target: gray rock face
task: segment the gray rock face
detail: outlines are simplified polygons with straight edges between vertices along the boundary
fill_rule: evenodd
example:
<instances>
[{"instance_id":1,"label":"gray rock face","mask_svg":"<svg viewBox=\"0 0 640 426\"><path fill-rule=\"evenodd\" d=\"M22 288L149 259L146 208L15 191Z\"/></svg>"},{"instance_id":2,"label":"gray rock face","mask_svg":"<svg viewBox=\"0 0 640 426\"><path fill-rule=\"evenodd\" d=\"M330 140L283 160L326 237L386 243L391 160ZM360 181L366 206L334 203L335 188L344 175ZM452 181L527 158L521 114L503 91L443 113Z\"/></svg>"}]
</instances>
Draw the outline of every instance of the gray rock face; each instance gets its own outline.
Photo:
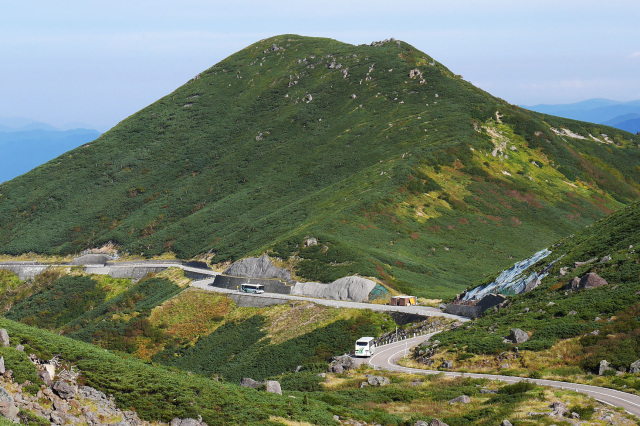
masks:
<instances>
[{"instance_id":1,"label":"gray rock face","mask_svg":"<svg viewBox=\"0 0 640 426\"><path fill-rule=\"evenodd\" d=\"M206 426L206 423L192 418L181 419L179 418L175 418L170 422L170 426Z\"/></svg>"},{"instance_id":2,"label":"gray rock face","mask_svg":"<svg viewBox=\"0 0 640 426\"><path fill-rule=\"evenodd\" d=\"M376 285L375 281L356 276L349 276L337 280L330 284L315 283L311 282L303 283L296 283L291 292L292 295L303 296L359 302L364 302L368 301L369 295Z\"/></svg>"},{"instance_id":3,"label":"gray rock face","mask_svg":"<svg viewBox=\"0 0 640 426\"><path fill-rule=\"evenodd\" d=\"M511 329L510 333L509 338L513 343L518 344L526 342L529 338L528 334L524 331L520 329Z\"/></svg>"},{"instance_id":4,"label":"gray rock face","mask_svg":"<svg viewBox=\"0 0 640 426\"><path fill-rule=\"evenodd\" d=\"M277 381L271 380L267 380L265 383L266 388L266 392L271 393L275 393L281 395L282 395L281 384Z\"/></svg>"},{"instance_id":5,"label":"gray rock face","mask_svg":"<svg viewBox=\"0 0 640 426\"><path fill-rule=\"evenodd\" d=\"M454 368L453 367L453 362L450 360L444 360L441 365L441 368L450 369Z\"/></svg>"},{"instance_id":6,"label":"gray rock face","mask_svg":"<svg viewBox=\"0 0 640 426\"><path fill-rule=\"evenodd\" d=\"M538 287L541 283L541 281L537 274L532 274L532 276L525 282L525 286L524 291L525 293L529 292Z\"/></svg>"},{"instance_id":7,"label":"gray rock face","mask_svg":"<svg viewBox=\"0 0 640 426\"><path fill-rule=\"evenodd\" d=\"M569 290L577 290L579 287L580 282L580 278L576 277L575 277L567 284L566 289Z\"/></svg>"},{"instance_id":8,"label":"gray rock face","mask_svg":"<svg viewBox=\"0 0 640 426\"><path fill-rule=\"evenodd\" d=\"M608 284L606 280L601 277L596 273L590 272L581 278L579 284L579 288L588 289L596 288Z\"/></svg>"},{"instance_id":9,"label":"gray rock face","mask_svg":"<svg viewBox=\"0 0 640 426\"><path fill-rule=\"evenodd\" d=\"M0 415L6 418L13 420L17 419L17 416L19 412L18 408L15 404L14 399L4 387L0 386Z\"/></svg>"},{"instance_id":10,"label":"gray rock face","mask_svg":"<svg viewBox=\"0 0 640 426\"><path fill-rule=\"evenodd\" d=\"M240 277L261 278L274 278L283 280L289 283L293 283L294 282L289 271L274 266L266 255L264 255L258 258L246 258L235 263L224 271L224 275Z\"/></svg>"},{"instance_id":11,"label":"gray rock face","mask_svg":"<svg viewBox=\"0 0 640 426\"><path fill-rule=\"evenodd\" d=\"M6 329L0 329L0 344L5 347L9 347L10 345L10 341L9 336Z\"/></svg>"},{"instance_id":12,"label":"gray rock face","mask_svg":"<svg viewBox=\"0 0 640 426\"><path fill-rule=\"evenodd\" d=\"M240 385L243 387L258 388L261 384L261 383L250 378L243 378L241 381Z\"/></svg>"},{"instance_id":13,"label":"gray rock face","mask_svg":"<svg viewBox=\"0 0 640 426\"><path fill-rule=\"evenodd\" d=\"M640 360L637 360L630 365L629 372L633 374L637 374L640 373Z\"/></svg>"},{"instance_id":14,"label":"gray rock face","mask_svg":"<svg viewBox=\"0 0 640 426\"><path fill-rule=\"evenodd\" d=\"M52 388L56 393L59 396L64 399L70 399L74 397L77 391L70 385L62 380L57 380L52 387Z\"/></svg>"},{"instance_id":15,"label":"gray rock face","mask_svg":"<svg viewBox=\"0 0 640 426\"><path fill-rule=\"evenodd\" d=\"M460 396L455 398L449 401L450 404L461 403L467 404L470 403L470 397L466 395L462 395Z\"/></svg>"}]
</instances>

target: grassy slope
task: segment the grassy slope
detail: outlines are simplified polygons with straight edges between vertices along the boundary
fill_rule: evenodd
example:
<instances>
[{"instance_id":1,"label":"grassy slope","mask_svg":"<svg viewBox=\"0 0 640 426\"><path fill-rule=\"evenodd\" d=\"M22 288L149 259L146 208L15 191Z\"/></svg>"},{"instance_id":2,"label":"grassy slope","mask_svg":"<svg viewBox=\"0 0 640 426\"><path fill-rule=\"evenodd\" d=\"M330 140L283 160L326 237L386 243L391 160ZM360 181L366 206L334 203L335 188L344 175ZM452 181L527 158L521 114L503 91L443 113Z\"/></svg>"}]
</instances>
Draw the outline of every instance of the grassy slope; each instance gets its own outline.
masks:
<instances>
[{"instance_id":1,"label":"grassy slope","mask_svg":"<svg viewBox=\"0 0 640 426\"><path fill-rule=\"evenodd\" d=\"M543 377L564 377L607 385L635 392L640 391L640 381L636 375L628 375L599 378L590 375L597 372L600 361L606 358L614 369L629 369L629 365L640 358L640 347L638 338L640 331L638 295L640 291L640 254L636 251L640 240L640 204L636 203L551 246L553 254L536 266L539 271L550 261L560 258L541 285L532 292L511 298L509 306L496 312L490 312L464 328L442 334L439 338L442 344L441 352L435 359L454 358L457 367L475 371L499 371L502 364L510 364L507 373ZM530 334L530 340L518 346L521 354L510 360L495 355L511 349L513 345L502 343L503 336L508 336L510 328L521 328ZM607 280L608 285L590 290L566 291L565 287L575 276L580 277L589 272L595 272ZM575 263L610 256L611 260L603 263L597 262L575 267ZM558 276L561 267L568 267L570 272L563 277Z\"/></svg>"},{"instance_id":2,"label":"grassy slope","mask_svg":"<svg viewBox=\"0 0 640 426\"><path fill-rule=\"evenodd\" d=\"M615 129L541 115L516 108L470 85L425 54L407 44L392 42L377 46L352 46L332 40L286 35L258 42L222 61L167 96L125 120L90 145L76 149L0 187L0 252L67 253L113 241L127 251L149 255L172 251L184 258L215 251L215 262L268 251L285 259L295 253L301 260L295 265L299 277L328 281L352 273L378 277L402 291L432 296L448 296L491 272L637 198L640 179L638 137ZM607 134L616 144L604 144L555 134L550 128L568 128L581 136ZM301 243L307 235L317 237L321 245L302 250ZM418 69L423 75L409 77L412 69Z\"/></svg>"}]
</instances>

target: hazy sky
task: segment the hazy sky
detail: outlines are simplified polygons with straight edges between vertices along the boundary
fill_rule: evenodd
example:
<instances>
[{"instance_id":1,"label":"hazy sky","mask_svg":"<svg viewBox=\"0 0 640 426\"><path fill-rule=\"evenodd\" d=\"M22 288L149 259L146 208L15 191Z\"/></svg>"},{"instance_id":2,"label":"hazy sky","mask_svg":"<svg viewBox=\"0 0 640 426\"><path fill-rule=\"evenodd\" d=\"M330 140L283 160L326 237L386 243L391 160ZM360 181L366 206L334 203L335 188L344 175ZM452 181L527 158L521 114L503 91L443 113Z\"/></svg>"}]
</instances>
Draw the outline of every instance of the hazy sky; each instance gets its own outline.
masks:
<instances>
[{"instance_id":1,"label":"hazy sky","mask_svg":"<svg viewBox=\"0 0 640 426\"><path fill-rule=\"evenodd\" d=\"M275 35L288 33L327 37L355 44L360 44L392 37L406 41L433 57L467 80L514 104L567 103L598 97L624 101L640 99L640 1L636 0L527 0L377 1L324 0L270 1L127 0L57 1L23 0L13 2L3 1L0 8L0 116L21 116L61 126L78 121L103 131L175 89L200 72L255 41Z\"/></svg>"}]
</instances>

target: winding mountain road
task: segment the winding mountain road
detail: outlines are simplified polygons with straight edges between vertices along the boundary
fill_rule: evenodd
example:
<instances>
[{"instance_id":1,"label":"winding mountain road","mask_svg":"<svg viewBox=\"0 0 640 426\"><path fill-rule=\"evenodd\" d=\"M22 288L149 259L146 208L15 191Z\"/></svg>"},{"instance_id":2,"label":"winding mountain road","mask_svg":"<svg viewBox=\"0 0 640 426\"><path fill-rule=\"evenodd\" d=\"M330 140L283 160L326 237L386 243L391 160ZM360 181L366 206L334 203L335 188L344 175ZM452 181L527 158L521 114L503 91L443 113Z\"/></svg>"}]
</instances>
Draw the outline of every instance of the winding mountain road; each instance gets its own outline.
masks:
<instances>
[{"instance_id":1,"label":"winding mountain road","mask_svg":"<svg viewBox=\"0 0 640 426\"><path fill-rule=\"evenodd\" d=\"M437 333L433 333L396 342L376 348L375 354L368 359L368 363L376 368L405 373L416 374L443 374L450 377L460 377L483 378L510 383L514 383L526 380L541 385L570 390L586 394L603 403L622 408L632 415L640 416L640 396L635 395L620 391L611 389L588 385L550 380L525 378L512 376L506 376L487 374L465 373L417 369L397 365L398 360L408 354L410 349L427 340Z\"/></svg>"}]
</instances>

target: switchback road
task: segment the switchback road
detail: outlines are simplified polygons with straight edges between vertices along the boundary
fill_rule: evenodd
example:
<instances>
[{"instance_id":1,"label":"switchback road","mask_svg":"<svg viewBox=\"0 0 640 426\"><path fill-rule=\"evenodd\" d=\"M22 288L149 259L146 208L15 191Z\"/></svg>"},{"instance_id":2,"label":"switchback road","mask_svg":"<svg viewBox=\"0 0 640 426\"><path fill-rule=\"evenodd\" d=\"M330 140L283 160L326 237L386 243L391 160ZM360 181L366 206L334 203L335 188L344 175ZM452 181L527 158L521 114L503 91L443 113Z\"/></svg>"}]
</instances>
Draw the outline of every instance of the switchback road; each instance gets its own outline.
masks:
<instances>
[{"instance_id":1,"label":"switchback road","mask_svg":"<svg viewBox=\"0 0 640 426\"><path fill-rule=\"evenodd\" d=\"M586 394L601 402L625 409L629 413L636 416L640 416L640 396L635 395L611 389L588 385L549 380L496 375L427 370L398 366L397 361L409 353L410 349L427 340L437 332L396 342L376 348L375 354L368 359L368 363L376 368L405 373L416 374L443 374L450 377L460 377L483 378L510 383L514 383L526 380L543 386L547 386L575 391Z\"/></svg>"},{"instance_id":2,"label":"switchback road","mask_svg":"<svg viewBox=\"0 0 640 426\"><path fill-rule=\"evenodd\" d=\"M249 297L309 301L321 305L340 308L370 309L370 310L386 312L398 312L414 314L425 316L435 316L456 319L463 322L468 321L468 318L444 313L440 310L436 308L424 306L396 306L354 302L328 299L323 299L300 296L296 296L287 294L267 293L258 294L240 293L236 290L215 287L210 285L214 280L212 279L205 279L192 282L191 286L214 292L234 294L239 294Z\"/></svg>"}]
</instances>

